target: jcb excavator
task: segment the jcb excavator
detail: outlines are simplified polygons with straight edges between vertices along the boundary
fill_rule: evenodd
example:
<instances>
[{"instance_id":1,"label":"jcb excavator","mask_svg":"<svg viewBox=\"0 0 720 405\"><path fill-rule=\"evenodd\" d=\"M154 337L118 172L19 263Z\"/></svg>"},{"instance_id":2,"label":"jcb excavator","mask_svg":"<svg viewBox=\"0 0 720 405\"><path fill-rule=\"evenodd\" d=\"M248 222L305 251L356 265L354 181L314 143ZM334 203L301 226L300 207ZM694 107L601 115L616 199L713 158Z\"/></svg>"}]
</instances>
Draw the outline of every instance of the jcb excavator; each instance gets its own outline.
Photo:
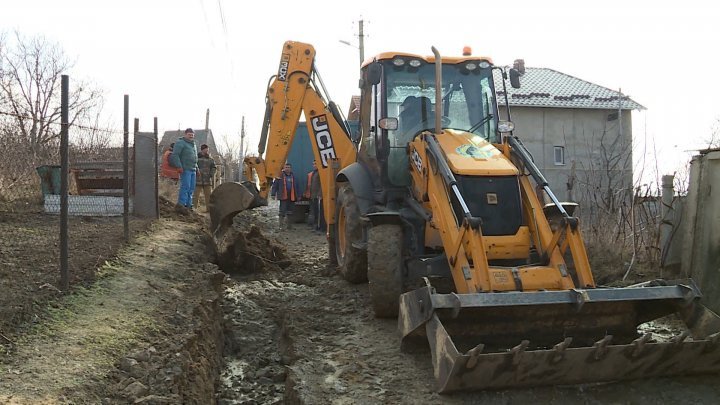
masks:
<instances>
[{"instance_id":1,"label":"jcb excavator","mask_svg":"<svg viewBox=\"0 0 720 405\"><path fill-rule=\"evenodd\" d=\"M213 227L228 226L236 212L261 203L286 159L302 112L305 116L321 178L330 254L344 279L357 284L368 280L372 306L377 317L398 317L402 350L430 348L439 391L578 383L718 371L720 367L720 318L700 303L701 294L692 280L650 282L623 288L600 288L594 282L577 217L572 217L554 195L521 141L514 135L509 109L505 120L499 118L493 71L499 70L504 81L519 87L518 72L493 65L490 58L473 56L442 57L434 47L432 57L396 52L382 53L366 61L361 68L360 132L354 137L318 77L313 46L298 42L284 43L279 67L267 90L266 113L257 156L246 160L247 172L258 177L260 186L251 193L236 184L220 185L211 198ZM640 325L668 315L684 321L685 331L665 340L637 330ZM541 204L537 189L553 201L549 210ZM557 220L549 223L550 211Z\"/></svg>"}]
</instances>

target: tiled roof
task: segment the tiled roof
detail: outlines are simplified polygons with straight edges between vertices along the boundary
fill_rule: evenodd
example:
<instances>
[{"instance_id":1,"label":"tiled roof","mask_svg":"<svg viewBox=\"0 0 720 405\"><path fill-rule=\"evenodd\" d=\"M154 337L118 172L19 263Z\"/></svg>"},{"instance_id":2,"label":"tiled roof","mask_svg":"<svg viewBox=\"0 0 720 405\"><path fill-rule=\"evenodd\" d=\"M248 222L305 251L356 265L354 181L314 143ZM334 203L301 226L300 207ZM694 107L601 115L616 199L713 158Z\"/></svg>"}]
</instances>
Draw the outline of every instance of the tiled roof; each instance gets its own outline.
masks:
<instances>
[{"instance_id":1,"label":"tiled roof","mask_svg":"<svg viewBox=\"0 0 720 405\"><path fill-rule=\"evenodd\" d=\"M347 119L352 121L353 120L359 120L359 116L360 100L362 98L358 95L354 95L351 99L351 103L349 109Z\"/></svg>"},{"instance_id":2,"label":"tiled roof","mask_svg":"<svg viewBox=\"0 0 720 405\"><path fill-rule=\"evenodd\" d=\"M525 68L525 73L520 77L521 89L515 89L511 87L509 81L506 83L508 94L508 101L511 106L522 106L568 108L597 109L605 109L642 110L646 108L619 92L577 78L548 68ZM499 105L505 105L505 100L500 73L498 70L494 70Z\"/></svg>"}]
</instances>

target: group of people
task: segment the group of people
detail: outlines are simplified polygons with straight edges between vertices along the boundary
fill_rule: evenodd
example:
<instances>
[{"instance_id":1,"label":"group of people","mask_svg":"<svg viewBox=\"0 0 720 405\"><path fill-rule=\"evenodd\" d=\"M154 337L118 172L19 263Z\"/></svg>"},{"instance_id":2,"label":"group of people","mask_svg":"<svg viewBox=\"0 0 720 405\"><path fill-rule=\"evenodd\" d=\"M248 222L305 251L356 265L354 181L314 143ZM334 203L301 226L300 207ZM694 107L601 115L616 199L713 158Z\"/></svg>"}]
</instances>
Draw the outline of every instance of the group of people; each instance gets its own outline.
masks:
<instances>
[{"instance_id":1,"label":"group of people","mask_svg":"<svg viewBox=\"0 0 720 405\"><path fill-rule=\"evenodd\" d=\"M297 182L290 163L286 163L279 177L274 180L271 189L271 195L277 200L279 200L279 212L278 217L280 229L292 229L293 215L295 204L299 199L300 195ZM317 232L321 232L326 228L322 203L322 194L318 169L315 161L313 161L313 170L307 173L307 184L302 196L309 201L310 207L308 222L311 228Z\"/></svg>"},{"instance_id":2,"label":"group of people","mask_svg":"<svg viewBox=\"0 0 720 405\"><path fill-rule=\"evenodd\" d=\"M207 213L210 195L214 186L214 181L216 170L215 160L210 155L208 145L204 144L200 146L200 152L198 153L195 142L195 134L193 128L186 128L184 136L180 138L167 149L162 156L161 169L161 176L179 182L179 189L177 203L175 207L176 212L187 214L199 205L198 197L201 191L204 197L205 210Z\"/></svg>"},{"instance_id":3,"label":"group of people","mask_svg":"<svg viewBox=\"0 0 720 405\"><path fill-rule=\"evenodd\" d=\"M161 176L175 181L179 183L179 189L177 203L174 209L180 213L188 213L198 206L200 192L204 197L205 211L207 212L210 195L214 186L214 179L216 171L216 165L214 159L210 156L208 145L202 144L198 154L195 142L195 134L192 128L187 128L182 136L163 153L160 172ZM292 218L296 203L301 196L309 201L310 209L308 223L316 232L321 232L326 228L322 203L322 196L319 173L316 164L313 160L313 170L307 174L307 185L305 191L301 195L290 163L286 163L279 177L275 179L271 188L271 194L279 203L279 219L280 229L292 229Z\"/></svg>"}]
</instances>

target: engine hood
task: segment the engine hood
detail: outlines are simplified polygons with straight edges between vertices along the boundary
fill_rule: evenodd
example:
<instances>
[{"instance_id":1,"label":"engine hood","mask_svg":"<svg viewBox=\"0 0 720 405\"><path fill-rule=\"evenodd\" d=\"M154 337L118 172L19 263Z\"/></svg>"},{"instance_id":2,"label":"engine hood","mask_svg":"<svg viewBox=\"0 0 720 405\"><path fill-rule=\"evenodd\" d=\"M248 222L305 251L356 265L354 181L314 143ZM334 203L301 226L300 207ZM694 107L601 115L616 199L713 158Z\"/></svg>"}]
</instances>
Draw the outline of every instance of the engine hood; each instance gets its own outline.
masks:
<instances>
[{"instance_id":1,"label":"engine hood","mask_svg":"<svg viewBox=\"0 0 720 405\"><path fill-rule=\"evenodd\" d=\"M457 174L466 175L499 176L513 176L519 173L516 167L492 144L483 138L471 133L450 129L445 129L436 138L448 159L448 163L452 171Z\"/></svg>"}]
</instances>

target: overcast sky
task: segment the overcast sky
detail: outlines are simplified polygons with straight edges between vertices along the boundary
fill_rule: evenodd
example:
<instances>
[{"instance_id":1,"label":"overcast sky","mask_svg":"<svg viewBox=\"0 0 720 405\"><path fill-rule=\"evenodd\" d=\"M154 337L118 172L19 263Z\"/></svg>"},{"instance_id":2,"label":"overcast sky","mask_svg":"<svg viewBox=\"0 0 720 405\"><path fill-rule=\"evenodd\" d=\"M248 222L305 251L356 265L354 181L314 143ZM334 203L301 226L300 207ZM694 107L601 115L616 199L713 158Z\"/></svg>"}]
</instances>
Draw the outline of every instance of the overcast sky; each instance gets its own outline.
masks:
<instances>
[{"instance_id":1,"label":"overcast sky","mask_svg":"<svg viewBox=\"0 0 720 405\"><path fill-rule=\"evenodd\" d=\"M661 172L670 173L684 164L693 149L703 148L719 116L720 76L715 71L720 65L720 7L708 0L664 1L527 1L497 2L475 1L318 1L162 0L3 0L0 9L0 31L17 30L26 35L42 35L59 43L76 62L71 78L88 78L106 90L107 110L121 131L123 94L130 94L130 116L140 118L141 130L151 130L153 117L158 116L160 131L187 127L204 128L206 108L211 110L210 124L218 143L237 142L243 115L252 151L256 149L264 106L265 89L270 75L275 74L283 41L292 40L313 43L317 52L317 67L332 97L346 113L351 96L357 93L359 50L338 41L343 40L357 44L358 20L364 19L366 57L385 51L404 51L428 55L433 45L444 55L459 55L463 46L472 46L474 54L490 55L496 64L505 65L520 57L526 60L526 66L550 68L625 93L648 109L643 112L633 112L633 131L640 149L645 138L656 141L648 146L659 151Z\"/></svg>"}]
</instances>

